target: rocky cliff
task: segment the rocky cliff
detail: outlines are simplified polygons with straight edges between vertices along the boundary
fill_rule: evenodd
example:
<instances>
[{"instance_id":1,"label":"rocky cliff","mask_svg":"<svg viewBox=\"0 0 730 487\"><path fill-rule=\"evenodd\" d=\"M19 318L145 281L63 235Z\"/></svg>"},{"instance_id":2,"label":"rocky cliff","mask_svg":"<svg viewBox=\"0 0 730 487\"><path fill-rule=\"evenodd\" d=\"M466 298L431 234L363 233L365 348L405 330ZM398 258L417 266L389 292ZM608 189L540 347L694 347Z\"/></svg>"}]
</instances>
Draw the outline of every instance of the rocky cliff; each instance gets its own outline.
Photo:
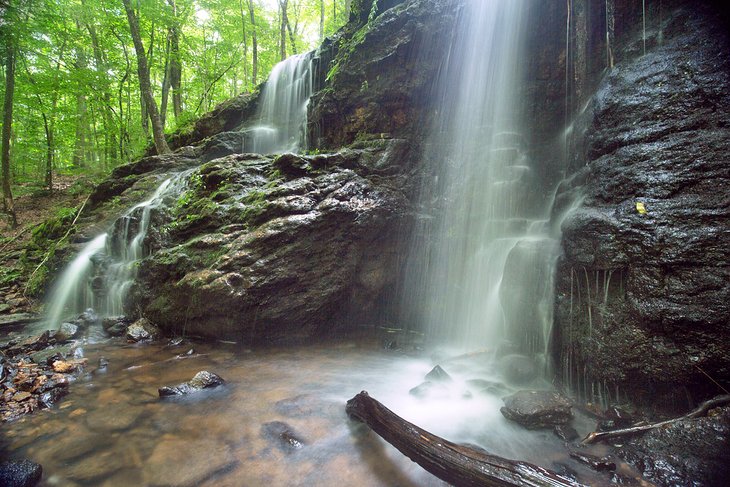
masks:
<instances>
[{"instance_id":1,"label":"rocky cliff","mask_svg":"<svg viewBox=\"0 0 730 487\"><path fill-rule=\"evenodd\" d=\"M577 173L561 188L561 196L581 199L583 204L562 223L564 253L557 270L555 321L559 358L566 382L582 393L616 399L616 394L663 409L685 409L699 398L719 392L730 383L730 99L730 53L725 20L711 6L694 4L665 12L662 21L648 33L648 52L642 56L643 39L639 31L627 39L625 59L608 72L574 126L571 170Z\"/></svg>"}]
</instances>

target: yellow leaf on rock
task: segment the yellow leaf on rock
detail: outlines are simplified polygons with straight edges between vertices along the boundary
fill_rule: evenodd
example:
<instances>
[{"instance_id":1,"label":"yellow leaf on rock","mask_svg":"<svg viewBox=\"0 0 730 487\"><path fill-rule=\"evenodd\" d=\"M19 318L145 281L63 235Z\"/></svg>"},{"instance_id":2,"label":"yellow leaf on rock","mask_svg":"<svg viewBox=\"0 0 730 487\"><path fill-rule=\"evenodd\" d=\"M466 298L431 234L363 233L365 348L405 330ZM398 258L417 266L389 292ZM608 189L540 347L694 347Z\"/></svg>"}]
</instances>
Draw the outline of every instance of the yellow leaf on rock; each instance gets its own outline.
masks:
<instances>
[{"instance_id":1,"label":"yellow leaf on rock","mask_svg":"<svg viewBox=\"0 0 730 487\"><path fill-rule=\"evenodd\" d=\"M641 215L643 215L647 213L647 211L644 203L642 202L637 202L636 205L637 212Z\"/></svg>"}]
</instances>

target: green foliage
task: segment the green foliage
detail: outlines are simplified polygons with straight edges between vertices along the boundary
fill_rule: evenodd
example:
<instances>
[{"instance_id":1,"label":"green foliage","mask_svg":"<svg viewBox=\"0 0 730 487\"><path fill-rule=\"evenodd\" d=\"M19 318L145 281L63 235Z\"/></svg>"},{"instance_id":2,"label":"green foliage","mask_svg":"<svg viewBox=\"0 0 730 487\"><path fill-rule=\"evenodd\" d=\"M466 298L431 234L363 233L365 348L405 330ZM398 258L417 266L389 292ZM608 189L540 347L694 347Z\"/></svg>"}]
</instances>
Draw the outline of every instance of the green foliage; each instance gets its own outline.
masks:
<instances>
[{"instance_id":1,"label":"green foliage","mask_svg":"<svg viewBox=\"0 0 730 487\"><path fill-rule=\"evenodd\" d=\"M54 172L100 176L142 154L150 139L143 126L144 117L140 101L135 56L126 16L119 0L11 0L0 5L0 59L10 38L17 47L16 80L11 169L13 183L24 183L20 190L30 192L43 188L49 155ZM173 89L168 90L165 130L193 131L194 120L223 101L240 93L254 91L280 59L279 45L280 17L276 2L253 0L255 26L248 10L249 0L232 1L214 0L147 0L136 3L142 37L148 52L153 91L159 108L162 101L162 89L173 55L168 42L173 31L179 32L179 59L181 67L180 112L173 114ZM320 41L320 0L289 0L287 13L298 53L314 48ZM324 0L324 35L333 34L346 21L345 0ZM257 40L257 78L253 77L253 34ZM287 35L287 54L293 54L292 42Z\"/></svg>"}]
</instances>

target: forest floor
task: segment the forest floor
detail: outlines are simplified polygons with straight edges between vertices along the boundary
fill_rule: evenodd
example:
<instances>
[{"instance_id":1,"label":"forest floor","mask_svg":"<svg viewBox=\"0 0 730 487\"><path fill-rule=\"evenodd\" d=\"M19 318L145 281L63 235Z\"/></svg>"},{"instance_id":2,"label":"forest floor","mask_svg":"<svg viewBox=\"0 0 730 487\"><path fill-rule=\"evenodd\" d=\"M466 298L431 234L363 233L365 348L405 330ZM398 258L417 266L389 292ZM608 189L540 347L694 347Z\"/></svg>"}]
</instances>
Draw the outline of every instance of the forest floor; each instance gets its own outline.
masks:
<instances>
[{"instance_id":1,"label":"forest floor","mask_svg":"<svg viewBox=\"0 0 730 487\"><path fill-rule=\"evenodd\" d=\"M19 185L13 188L16 197L14 201L18 226L14 229L5 215L0 218L0 314L26 312L38 307L38 303L25 295L25 285L29 276L28 269L23 266L21 260L23 252L33 235L33 230L64 208L75 208L82 204L91 188L89 179L85 176L73 175L55 175L53 192L33 186Z\"/></svg>"}]
</instances>

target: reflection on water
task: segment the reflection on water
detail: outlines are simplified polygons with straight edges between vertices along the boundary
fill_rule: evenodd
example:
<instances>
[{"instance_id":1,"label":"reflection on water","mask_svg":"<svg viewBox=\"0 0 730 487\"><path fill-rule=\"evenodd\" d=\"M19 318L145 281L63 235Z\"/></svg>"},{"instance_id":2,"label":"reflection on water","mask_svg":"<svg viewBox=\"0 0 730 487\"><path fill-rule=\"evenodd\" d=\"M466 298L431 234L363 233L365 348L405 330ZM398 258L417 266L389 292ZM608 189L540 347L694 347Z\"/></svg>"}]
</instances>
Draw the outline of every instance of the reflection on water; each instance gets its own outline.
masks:
<instances>
[{"instance_id":1,"label":"reflection on water","mask_svg":"<svg viewBox=\"0 0 730 487\"><path fill-rule=\"evenodd\" d=\"M529 432L505 420L500 413L501 396L480 393L468 379L497 380L489 370L478 366L479 360L441 362L455 382L421 400L407 392L419 384L435 363L428 358L411 358L373 346L344 342L335 344L251 352L220 344L124 345L116 342L86 346L85 353L93 365L103 356L110 362L106 370L93 370L73 384L70 395L55 408L4 426L4 447L14 456L24 456L44 465L44 485L98 485L105 486L164 485L240 486L247 485L296 486L332 486L345 484L367 486L445 486L364 427L347 419L344 409L346 401L364 389L396 413L434 433L455 441L479 445L493 453L554 468L556 462L569 464L563 446L550 432ZM156 388L187 381L199 370L213 371L227 380L224 387L185 398L159 400ZM285 422L303 441L301 448L286 448L262 426L273 421ZM184 355L192 346L196 352L190 356ZM584 473L578 465L570 464L572 469Z\"/></svg>"}]
</instances>

